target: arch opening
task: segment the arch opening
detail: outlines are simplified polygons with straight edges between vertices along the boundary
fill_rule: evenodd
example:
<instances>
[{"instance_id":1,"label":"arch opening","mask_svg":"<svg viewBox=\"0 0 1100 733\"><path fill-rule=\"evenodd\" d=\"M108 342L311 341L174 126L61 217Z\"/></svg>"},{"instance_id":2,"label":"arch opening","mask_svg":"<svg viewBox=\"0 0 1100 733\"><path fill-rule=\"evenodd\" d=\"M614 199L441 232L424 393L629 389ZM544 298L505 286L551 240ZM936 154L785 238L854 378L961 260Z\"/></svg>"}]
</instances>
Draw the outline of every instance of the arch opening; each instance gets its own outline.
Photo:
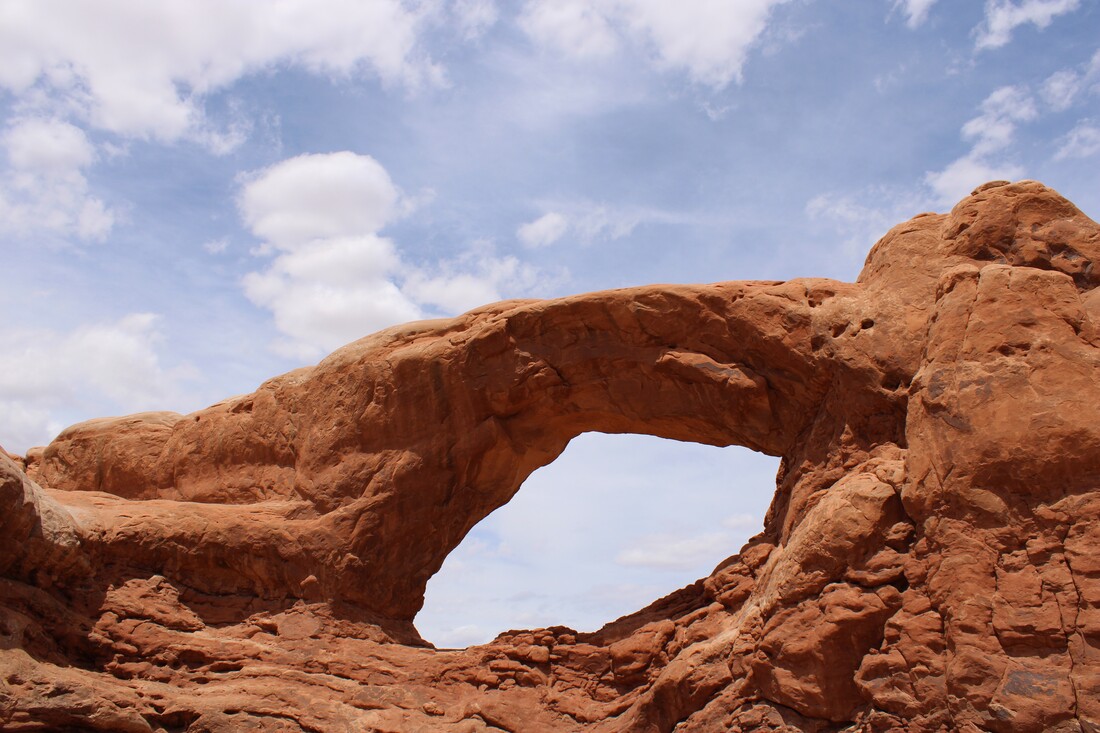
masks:
<instances>
[{"instance_id":1,"label":"arch opening","mask_svg":"<svg viewBox=\"0 0 1100 733\"><path fill-rule=\"evenodd\" d=\"M774 493L779 460L736 445L723 448L634 434L591 433L576 437L556 460L531 474L514 497L475 526L428 582L424 605L414 622L422 637L441 648L458 648L487 642L503 631L562 625L590 632L710 573L717 564L739 550L747 539L761 530L763 518Z\"/></svg>"}]
</instances>

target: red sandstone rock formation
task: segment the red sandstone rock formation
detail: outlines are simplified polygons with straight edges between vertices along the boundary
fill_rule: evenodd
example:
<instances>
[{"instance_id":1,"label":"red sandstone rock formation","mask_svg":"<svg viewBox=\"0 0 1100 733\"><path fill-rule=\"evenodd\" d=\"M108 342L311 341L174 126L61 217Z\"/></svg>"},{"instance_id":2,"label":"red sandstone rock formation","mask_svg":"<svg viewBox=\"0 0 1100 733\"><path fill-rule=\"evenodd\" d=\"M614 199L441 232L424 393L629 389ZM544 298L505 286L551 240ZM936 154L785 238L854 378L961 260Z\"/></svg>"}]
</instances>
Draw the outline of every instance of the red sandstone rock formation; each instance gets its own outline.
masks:
<instances>
[{"instance_id":1,"label":"red sandstone rock formation","mask_svg":"<svg viewBox=\"0 0 1100 733\"><path fill-rule=\"evenodd\" d=\"M1040 183L984 185L947 215L923 214L894 228L875 246L857 283L810 280L632 288L556 300L499 302L457 318L396 327L353 343L322 361L195 414L153 413L78 424L23 461L0 456L0 722L5 730L199 731L1018 731L1100 731L1100 292L1100 226ZM440 652L423 645L411 624L428 579L474 524L510 499L528 474L554 459L574 436L589 430L644 433L717 445L739 444L783 458L766 530L706 578L590 635L559 628L504 634L489 645Z\"/></svg>"}]
</instances>

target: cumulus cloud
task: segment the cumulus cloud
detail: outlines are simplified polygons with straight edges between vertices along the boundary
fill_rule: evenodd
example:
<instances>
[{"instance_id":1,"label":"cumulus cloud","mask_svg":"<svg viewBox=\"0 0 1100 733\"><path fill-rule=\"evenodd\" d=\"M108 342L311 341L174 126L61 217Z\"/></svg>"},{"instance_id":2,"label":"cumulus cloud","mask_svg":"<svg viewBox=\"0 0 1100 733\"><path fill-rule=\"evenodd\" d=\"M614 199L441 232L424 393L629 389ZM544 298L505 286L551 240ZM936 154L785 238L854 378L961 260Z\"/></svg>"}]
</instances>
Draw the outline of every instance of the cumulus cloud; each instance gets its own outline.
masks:
<instances>
[{"instance_id":1,"label":"cumulus cloud","mask_svg":"<svg viewBox=\"0 0 1100 733\"><path fill-rule=\"evenodd\" d=\"M289 159L246 177L239 204L243 220L253 233L281 250L291 252L314 240L354 236L379 230L394 217L399 193L383 166L369 156L345 151L328 154L306 154Z\"/></svg>"},{"instance_id":2,"label":"cumulus cloud","mask_svg":"<svg viewBox=\"0 0 1100 733\"><path fill-rule=\"evenodd\" d=\"M965 123L962 129L962 138L973 141L970 151L941 170L928 172L924 180L934 193L939 203L950 204L965 196L976 186L993 179L1013 179L1022 177L1024 169L1000 156L1013 142L1018 123L1035 119L1038 113L1033 97L1024 86L1005 86L994 91L980 105L981 114Z\"/></svg>"},{"instance_id":3,"label":"cumulus cloud","mask_svg":"<svg viewBox=\"0 0 1100 733\"><path fill-rule=\"evenodd\" d=\"M421 12L400 0L329 0L323 3L291 0L265 6L244 0L167 0L155 3L125 0L77 5L63 0L13 0L5 5L4 22L0 24L0 47L5 48L5 63L0 66L0 85L27 102L38 100L75 112L99 128L123 135L169 141L190 137L221 151L238 143L246 130L236 125L222 132L211 127L202 110L203 97L247 74L281 64L296 65L318 73L342 76L368 71L386 82L411 88L439 82L441 70L417 51Z\"/></svg>"},{"instance_id":4,"label":"cumulus cloud","mask_svg":"<svg viewBox=\"0 0 1100 733\"><path fill-rule=\"evenodd\" d=\"M672 4L659 0L599 0L595 3L571 0L528 0L520 17L520 25L534 41L579 59L610 55L619 47L621 38L649 49L653 63L659 68L684 72L695 82L719 89L740 78L748 54L765 29L773 8L786 0L744 0L735 4L722 0L686 0Z\"/></svg>"},{"instance_id":5,"label":"cumulus cloud","mask_svg":"<svg viewBox=\"0 0 1100 733\"><path fill-rule=\"evenodd\" d=\"M44 231L63 236L74 236L86 240L100 240L106 237L114 223L117 214L100 199L91 195L84 171L96 159L95 151L83 130L65 121L49 118L28 117L14 120L0 136L0 143L6 154L8 166L0 186L0 229L21 234Z\"/></svg>"},{"instance_id":6,"label":"cumulus cloud","mask_svg":"<svg viewBox=\"0 0 1100 733\"><path fill-rule=\"evenodd\" d=\"M1012 35L1016 28L1030 23L1040 29L1048 27L1055 17L1077 10L1080 4L1080 0L1021 0L1017 2L1010 0L987 0L985 7L985 16L982 24L975 29L977 50L989 49L1002 47L1011 41Z\"/></svg>"},{"instance_id":7,"label":"cumulus cloud","mask_svg":"<svg viewBox=\"0 0 1100 733\"><path fill-rule=\"evenodd\" d=\"M488 246L477 247L427 268L407 263L393 240L380 234L387 225L410 212L410 205L382 165L370 156L346 152L296 156L244 177L238 205L242 221L264 244L256 251L260 256L275 255L265 269L248 273L241 282L250 301L272 312L277 329L288 338L275 345L279 352L298 359L313 359L344 344L388 326L428 316L454 314L533 286L537 279L534 269L513 257L497 257Z\"/></svg>"},{"instance_id":8,"label":"cumulus cloud","mask_svg":"<svg viewBox=\"0 0 1100 733\"><path fill-rule=\"evenodd\" d=\"M1055 155L1055 160L1076 159L1090 157L1100 152L1100 125L1094 120L1083 120L1061 139L1059 148Z\"/></svg>"},{"instance_id":9,"label":"cumulus cloud","mask_svg":"<svg viewBox=\"0 0 1100 733\"><path fill-rule=\"evenodd\" d=\"M312 357L388 325L420 317L420 310L391 282L401 265L394 243L376 233L394 217L400 193L385 170L373 157L346 152L293 157L247 177L237 205L245 225L278 255L265 271L248 273L243 280L245 293L254 303L272 311L277 328L291 339L280 347L288 355Z\"/></svg>"},{"instance_id":10,"label":"cumulus cloud","mask_svg":"<svg viewBox=\"0 0 1100 733\"><path fill-rule=\"evenodd\" d=\"M0 355L0 410L6 417L0 425L0 443L10 450L22 451L31 446L45 443L64 426L59 416L83 412L87 414L115 414L154 409L165 409L179 400L179 383L190 375L185 368L164 368L159 357L159 316L149 313L133 313L113 322L83 325L67 333L5 329L1 336L8 346Z\"/></svg>"}]
</instances>

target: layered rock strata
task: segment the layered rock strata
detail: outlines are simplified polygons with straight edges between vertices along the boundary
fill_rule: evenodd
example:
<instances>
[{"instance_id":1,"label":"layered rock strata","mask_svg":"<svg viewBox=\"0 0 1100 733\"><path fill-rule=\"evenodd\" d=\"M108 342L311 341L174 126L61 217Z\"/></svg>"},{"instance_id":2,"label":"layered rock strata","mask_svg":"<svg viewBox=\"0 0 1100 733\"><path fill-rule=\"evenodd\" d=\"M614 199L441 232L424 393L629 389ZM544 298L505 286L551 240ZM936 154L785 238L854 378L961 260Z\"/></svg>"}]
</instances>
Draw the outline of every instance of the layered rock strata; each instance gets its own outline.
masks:
<instances>
[{"instance_id":1,"label":"layered rock strata","mask_svg":"<svg viewBox=\"0 0 1100 733\"><path fill-rule=\"evenodd\" d=\"M1100 731L1100 288L1100 227L1051 189L1028 181L986 184L945 215L922 214L890 231L872 250L857 283L818 279L631 288L555 300L500 302L452 319L396 327L343 347L317 365L269 380L256 391L190 415L152 413L82 423L25 457L0 455L0 724L5 730L256 731ZM488 645L458 651L430 649L412 627L427 581L475 523L511 499L525 478L585 431L632 432L717 445L737 444L783 458L764 532L704 579L590 635L562 628L505 633Z\"/></svg>"}]
</instances>

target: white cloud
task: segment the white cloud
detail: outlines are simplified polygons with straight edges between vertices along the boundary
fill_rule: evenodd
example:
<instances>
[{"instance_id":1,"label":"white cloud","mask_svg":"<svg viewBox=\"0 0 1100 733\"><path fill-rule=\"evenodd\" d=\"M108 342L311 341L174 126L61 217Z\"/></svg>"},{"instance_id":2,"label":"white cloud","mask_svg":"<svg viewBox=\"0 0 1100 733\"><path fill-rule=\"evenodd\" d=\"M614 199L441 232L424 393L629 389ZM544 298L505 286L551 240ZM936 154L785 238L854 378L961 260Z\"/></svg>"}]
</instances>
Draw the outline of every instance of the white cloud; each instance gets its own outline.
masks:
<instances>
[{"instance_id":1,"label":"white cloud","mask_svg":"<svg viewBox=\"0 0 1100 733\"><path fill-rule=\"evenodd\" d=\"M90 165L95 157L94 150L83 131L72 125L62 121L46 119L24 119L16 122L4 133L3 142L11 164L18 169L33 170L46 174L68 175L73 171Z\"/></svg>"},{"instance_id":2,"label":"white cloud","mask_svg":"<svg viewBox=\"0 0 1100 733\"><path fill-rule=\"evenodd\" d=\"M527 34L539 43L575 58L603 57L617 50L618 40L607 13L612 7L611 3L594 3L583 0L530 0L525 5L519 19L519 24Z\"/></svg>"},{"instance_id":3,"label":"white cloud","mask_svg":"<svg viewBox=\"0 0 1100 733\"><path fill-rule=\"evenodd\" d=\"M649 38L655 48L660 66L685 70L693 80L720 89L734 79L740 80L743 66L749 50L764 30L773 7L783 0L745 0L735 3L724 0L685 0L672 4L664 0L628 0L622 4L624 19L631 28Z\"/></svg>"},{"instance_id":4,"label":"white cloud","mask_svg":"<svg viewBox=\"0 0 1100 733\"><path fill-rule=\"evenodd\" d=\"M1013 180L1026 176L1025 168L1007 157L1020 124L1033 121L1040 116L1040 110L1032 93L1023 84L998 88L981 103L979 115L966 122L961 129L962 137L972 142L970 150L940 170L927 172L923 181L934 194L934 202L943 205L951 205L985 181L1001 179ZM1049 76L1039 89L1039 95L1051 111L1063 111L1077 104L1083 90L1093 91L1093 83L1100 75L1100 51L1080 69L1063 69ZM1095 151L1096 126L1092 120L1083 120L1061 139L1061 145L1054 156L1056 160L1091 156ZM1032 4L1026 3L1020 9L1032 8Z\"/></svg>"},{"instance_id":5,"label":"white cloud","mask_svg":"<svg viewBox=\"0 0 1100 733\"><path fill-rule=\"evenodd\" d=\"M253 252L258 256L276 255L265 270L248 273L242 280L243 291L254 304L272 311L277 329L290 339L275 344L276 350L292 358L313 359L344 344L391 325L432 315L449 315L499 299L507 293L523 292L537 283L537 272L513 257L497 257L484 245L429 267L416 267L405 261L394 242L380 233L386 225L411 212L415 202L403 197L383 167L370 156L346 152L300 155L244 177L237 207L246 226L265 243ZM432 196L425 194L419 200L430 201Z\"/></svg>"},{"instance_id":6,"label":"white cloud","mask_svg":"<svg viewBox=\"0 0 1100 733\"><path fill-rule=\"evenodd\" d=\"M205 251L210 254L215 255L224 253L227 249L229 245L228 239L223 237L218 239L207 241L202 246Z\"/></svg>"},{"instance_id":7,"label":"white cloud","mask_svg":"<svg viewBox=\"0 0 1100 733\"><path fill-rule=\"evenodd\" d=\"M573 217L575 221L574 227L581 240L587 242L599 240L614 240L629 236L640 224L659 221L670 222L683 221L684 217L649 209L630 207L615 207L602 204L583 204L578 207Z\"/></svg>"},{"instance_id":8,"label":"white cloud","mask_svg":"<svg viewBox=\"0 0 1100 733\"><path fill-rule=\"evenodd\" d=\"M723 526L736 530L749 530L758 531L763 529L763 520L758 516L747 513L740 513L729 516L723 522Z\"/></svg>"},{"instance_id":9,"label":"white cloud","mask_svg":"<svg viewBox=\"0 0 1100 733\"><path fill-rule=\"evenodd\" d=\"M594 3L575 0L528 0L520 19L521 26L536 41L578 59L611 55L618 47L621 36L649 49L658 68L685 72L695 82L719 89L740 78L747 55L766 28L772 9L786 0L744 0L735 4L724 0L683 0L677 4L660 0L600 0Z\"/></svg>"},{"instance_id":10,"label":"white cloud","mask_svg":"<svg viewBox=\"0 0 1100 733\"><path fill-rule=\"evenodd\" d=\"M1024 175L1024 169L1018 165L998 157L1013 141L1018 123L1033 120L1038 114L1032 95L1022 86L1005 86L994 91L981 104L981 114L965 123L962 129L962 138L974 141L970 151L941 170L927 172L924 180L934 193L937 201L942 204L951 204L968 194L976 186L993 179L1015 179Z\"/></svg>"},{"instance_id":11,"label":"white cloud","mask_svg":"<svg viewBox=\"0 0 1100 733\"><path fill-rule=\"evenodd\" d=\"M276 258L265 272L250 272L242 280L245 293L252 302L271 311L277 328L292 339L278 349L282 354L303 358L312 358L387 326L421 317L421 310L403 294L392 280L400 263L392 242L371 232L359 236L315 240Z\"/></svg>"},{"instance_id":12,"label":"white cloud","mask_svg":"<svg viewBox=\"0 0 1100 733\"><path fill-rule=\"evenodd\" d=\"M871 246L893 226L899 222L907 220L919 212L934 208L935 203L926 192L896 187L873 186L854 193L827 192L815 196L807 203L805 211L810 220L828 226L839 235L841 257L832 258L846 263L848 271L853 274L858 273Z\"/></svg>"},{"instance_id":13,"label":"white cloud","mask_svg":"<svg viewBox=\"0 0 1100 733\"><path fill-rule=\"evenodd\" d=\"M1002 161L992 162L968 155L954 161L942 170L927 173L924 180L936 194L937 202L942 205L951 205L967 195L980 184L993 180L1014 180L1024 177L1025 170L1022 166Z\"/></svg>"},{"instance_id":14,"label":"white cloud","mask_svg":"<svg viewBox=\"0 0 1100 733\"><path fill-rule=\"evenodd\" d=\"M1080 90L1081 82L1080 77L1073 70L1062 70L1053 74L1044 81L1040 93L1046 103L1056 111L1062 111L1069 108Z\"/></svg>"},{"instance_id":15,"label":"white cloud","mask_svg":"<svg viewBox=\"0 0 1100 733\"><path fill-rule=\"evenodd\" d=\"M1062 69L1054 73L1045 80L1040 90L1043 100L1055 111L1064 111L1077 103L1083 93L1095 92L1100 88L1097 84L1100 79L1100 51L1097 51L1088 62L1077 68Z\"/></svg>"},{"instance_id":16,"label":"white cloud","mask_svg":"<svg viewBox=\"0 0 1100 733\"><path fill-rule=\"evenodd\" d=\"M685 569L704 564L715 564L740 548L732 546L731 538L723 533L709 533L701 535L686 537L679 537L667 534L654 534L643 538L639 544L621 551L614 559L618 564L632 566L642 566L655 569Z\"/></svg>"},{"instance_id":17,"label":"white cloud","mask_svg":"<svg viewBox=\"0 0 1100 733\"><path fill-rule=\"evenodd\" d=\"M283 251L291 251L316 239L354 236L378 231L393 217L400 193L381 164L369 156L344 151L330 154L307 154L288 159L247 177L239 201L239 207L243 220L253 233Z\"/></svg>"},{"instance_id":18,"label":"white cloud","mask_svg":"<svg viewBox=\"0 0 1100 733\"><path fill-rule=\"evenodd\" d=\"M63 236L74 236L86 240L103 240L113 226L117 214L101 200L91 195L83 170L95 161L95 151L84 132L78 127L58 119L29 117L14 120L0 137L0 142L6 153L9 165L0 184L0 229L24 235L34 232L47 232Z\"/></svg>"},{"instance_id":19,"label":"white cloud","mask_svg":"<svg viewBox=\"0 0 1100 733\"><path fill-rule=\"evenodd\" d=\"M478 644L484 643L495 635L504 629L485 629L475 624L466 624L436 632L431 635L431 641L437 648L445 648L459 649Z\"/></svg>"},{"instance_id":20,"label":"white cloud","mask_svg":"<svg viewBox=\"0 0 1100 733\"><path fill-rule=\"evenodd\" d=\"M586 201L572 201L559 200L539 202L543 209L549 209L546 214L517 228L517 237L522 244L529 248L545 247L559 240L570 232L576 241L586 244L598 241L617 240L631 235L638 226L649 223L698 223L698 216L644 207L616 205Z\"/></svg>"},{"instance_id":21,"label":"white cloud","mask_svg":"<svg viewBox=\"0 0 1100 733\"><path fill-rule=\"evenodd\" d=\"M1060 147L1054 157L1058 160L1087 158L1100 153L1100 125L1094 120L1082 120L1066 135L1062 138Z\"/></svg>"},{"instance_id":22,"label":"white cloud","mask_svg":"<svg viewBox=\"0 0 1100 733\"><path fill-rule=\"evenodd\" d=\"M238 204L244 224L272 250L280 253L265 271L248 273L242 282L246 295L256 304L272 311L277 328L291 340L280 345L280 352L300 358L311 358L394 323L416 319L422 311L400 292L392 280L402 265L392 241L377 234L395 215L400 194L383 167L370 156L345 152L297 156L245 177Z\"/></svg>"},{"instance_id":23,"label":"white cloud","mask_svg":"<svg viewBox=\"0 0 1100 733\"><path fill-rule=\"evenodd\" d=\"M923 24L927 19L930 10L937 0L896 0L894 7L902 6L906 16L906 22L908 27L914 29Z\"/></svg>"},{"instance_id":24,"label":"white cloud","mask_svg":"<svg viewBox=\"0 0 1100 733\"><path fill-rule=\"evenodd\" d=\"M1012 142L1018 122L1033 120L1037 115L1037 110L1032 97L1024 86L1005 86L994 91L981 103L981 114L965 123L962 129L963 138L974 140L974 153L981 156L1002 150Z\"/></svg>"},{"instance_id":25,"label":"white cloud","mask_svg":"<svg viewBox=\"0 0 1100 733\"><path fill-rule=\"evenodd\" d=\"M0 443L11 450L21 451L49 440L64 425L57 416L83 410L88 414L115 414L165 408L179 401L179 381L190 375L185 368L167 369L160 362L157 347L161 339L158 329L159 316L148 313L134 313L111 323L87 324L67 333L6 329L1 338L11 346L0 353L0 410L6 417L0 425Z\"/></svg>"},{"instance_id":26,"label":"white cloud","mask_svg":"<svg viewBox=\"0 0 1100 733\"><path fill-rule=\"evenodd\" d=\"M458 29L466 40L475 40L480 37L498 21L499 12L494 0L455 0L451 7L451 11L457 22Z\"/></svg>"},{"instance_id":27,"label":"white cloud","mask_svg":"<svg viewBox=\"0 0 1100 733\"><path fill-rule=\"evenodd\" d=\"M568 228L569 222L564 216L556 212L549 212L536 219L520 226L517 231L517 238L527 247L532 248L545 247L557 241L564 235Z\"/></svg>"},{"instance_id":28,"label":"white cloud","mask_svg":"<svg viewBox=\"0 0 1100 733\"><path fill-rule=\"evenodd\" d=\"M166 0L152 4L133 0L110 0L93 4L75 4L61 0L12 0L4 5L4 22L0 24L0 47L5 48L5 62L0 67L0 84L26 101L38 100L76 110L98 128L128 136L173 141L188 136L219 150L238 143L242 129L213 134L202 108L203 97L245 75L281 64L300 66L317 73L345 76L368 70L386 82L411 87L440 82L440 70L416 50L421 19L419 11L398 0L330 0L324 3L288 0L269 6L244 0Z\"/></svg>"},{"instance_id":29,"label":"white cloud","mask_svg":"<svg viewBox=\"0 0 1100 733\"><path fill-rule=\"evenodd\" d=\"M473 248L451 260L441 261L433 270L415 269L408 271L402 288L403 292L420 304L431 306L445 313L460 313L475 307L500 300L506 292L529 292L540 280L540 273L533 267L512 256L498 257L493 254L490 247Z\"/></svg>"},{"instance_id":30,"label":"white cloud","mask_svg":"<svg viewBox=\"0 0 1100 733\"><path fill-rule=\"evenodd\" d=\"M987 0L985 7L985 17L983 22L976 30L976 49L998 48L1006 45L1010 40L1015 29L1026 24L1032 24L1041 29L1046 28L1056 17L1076 10L1080 4L1079 0L1021 0L1017 2L1010 0Z\"/></svg>"}]
</instances>

